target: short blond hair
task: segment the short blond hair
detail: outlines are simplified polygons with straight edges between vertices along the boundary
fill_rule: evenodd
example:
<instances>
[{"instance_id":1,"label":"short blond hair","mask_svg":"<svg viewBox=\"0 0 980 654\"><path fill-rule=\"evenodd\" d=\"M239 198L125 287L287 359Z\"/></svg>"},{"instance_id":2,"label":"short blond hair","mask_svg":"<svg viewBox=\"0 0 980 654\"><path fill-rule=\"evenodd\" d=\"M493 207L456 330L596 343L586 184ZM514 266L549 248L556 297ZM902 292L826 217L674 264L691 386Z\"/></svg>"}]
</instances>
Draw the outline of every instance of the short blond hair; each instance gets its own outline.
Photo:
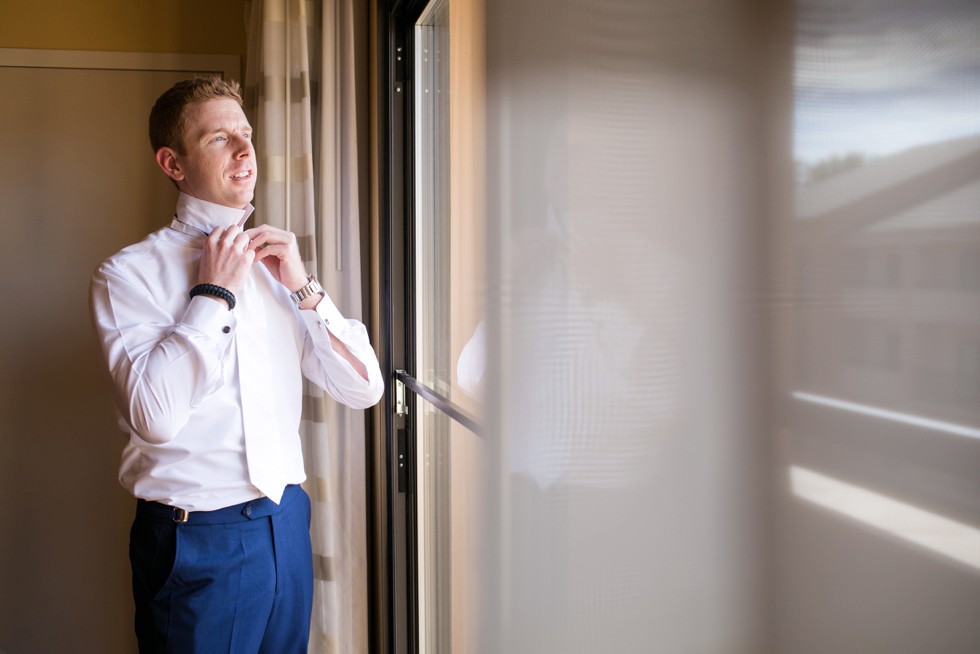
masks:
<instances>
[{"instance_id":1,"label":"short blond hair","mask_svg":"<svg viewBox=\"0 0 980 654\"><path fill-rule=\"evenodd\" d=\"M213 99L226 97L236 100L240 106L244 106L239 83L233 80L225 80L219 77L197 77L178 82L158 98L149 115L149 137L154 153L163 147L171 148L180 154L185 154L183 140L186 127L185 110L188 105Z\"/></svg>"}]
</instances>

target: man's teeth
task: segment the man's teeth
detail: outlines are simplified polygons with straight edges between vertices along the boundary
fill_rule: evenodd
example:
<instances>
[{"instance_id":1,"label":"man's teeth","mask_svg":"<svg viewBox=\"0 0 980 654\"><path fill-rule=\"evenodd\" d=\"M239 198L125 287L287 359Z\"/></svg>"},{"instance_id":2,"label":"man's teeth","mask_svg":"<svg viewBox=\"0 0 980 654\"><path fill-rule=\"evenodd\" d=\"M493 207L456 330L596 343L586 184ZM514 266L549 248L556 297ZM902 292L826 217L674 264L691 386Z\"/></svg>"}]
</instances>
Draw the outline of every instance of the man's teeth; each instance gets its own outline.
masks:
<instances>
[{"instance_id":1,"label":"man's teeth","mask_svg":"<svg viewBox=\"0 0 980 654\"><path fill-rule=\"evenodd\" d=\"M250 171L245 171L240 173L233 175L233 178L242 179L246 178L250 175Z\"/></svg>"}]
</instances>

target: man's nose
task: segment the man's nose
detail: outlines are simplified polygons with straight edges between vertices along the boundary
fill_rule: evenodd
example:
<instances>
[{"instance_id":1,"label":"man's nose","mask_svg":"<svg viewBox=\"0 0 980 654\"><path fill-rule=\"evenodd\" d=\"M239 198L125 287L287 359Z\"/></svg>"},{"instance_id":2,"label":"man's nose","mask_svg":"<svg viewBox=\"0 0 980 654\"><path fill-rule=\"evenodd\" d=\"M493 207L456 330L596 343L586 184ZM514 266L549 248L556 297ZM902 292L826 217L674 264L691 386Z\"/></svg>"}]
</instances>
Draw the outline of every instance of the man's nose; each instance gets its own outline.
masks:
<instances>
[{"instance_id":1,"label":"man's nose","mask_svg":"<svg viewBox=\"0 0 980 654\"><path fill-rule=\"evenodd\" d=\"M236 158L240 158L244 156L250 156L252 149L252 144L250 139L239 136L236 136L234 141Z\"/></svg>"}]
</instances>

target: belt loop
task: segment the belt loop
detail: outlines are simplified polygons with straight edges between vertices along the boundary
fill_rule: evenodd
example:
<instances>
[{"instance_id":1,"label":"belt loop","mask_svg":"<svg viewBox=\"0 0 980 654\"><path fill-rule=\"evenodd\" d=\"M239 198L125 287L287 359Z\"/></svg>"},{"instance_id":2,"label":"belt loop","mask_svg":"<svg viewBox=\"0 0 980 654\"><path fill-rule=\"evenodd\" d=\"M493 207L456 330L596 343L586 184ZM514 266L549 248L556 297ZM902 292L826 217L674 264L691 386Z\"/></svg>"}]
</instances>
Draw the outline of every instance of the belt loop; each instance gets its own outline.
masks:
<instances>
[{"instance_id":1,"label":"belt loop","mask_svg":"<svg viewBox=\"0 0 980 654\"><path fill-rule=\"evenodd\" d=\"M189 518L189 514L187 510L178 507L174 507L174 515L173 522L177 524L183 524L187 522Z\"/></svg>"}]
</instances>

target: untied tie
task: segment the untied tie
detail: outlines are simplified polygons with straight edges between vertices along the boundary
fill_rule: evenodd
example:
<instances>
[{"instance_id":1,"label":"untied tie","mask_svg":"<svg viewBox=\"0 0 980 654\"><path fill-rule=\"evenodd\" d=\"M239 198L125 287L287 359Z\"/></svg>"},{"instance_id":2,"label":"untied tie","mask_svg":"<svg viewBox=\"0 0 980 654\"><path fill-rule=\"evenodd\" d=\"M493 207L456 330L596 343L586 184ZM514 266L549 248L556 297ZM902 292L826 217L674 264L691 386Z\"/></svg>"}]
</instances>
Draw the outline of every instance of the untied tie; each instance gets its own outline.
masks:
<instances>
[{"instance_id":1,"label":"untied tie","mask_svg":"<svg viewBox=\"0 0 980 654\"><path fill-rule=\"evenodd\" d=\"M278 504L285 489L282 444L274 399L275 395L270 376L271 369L265 300L256 278L262 273L256 265L249 274L239 300L236 341L247 464L251 482L260 491Z\"/></svg>"}]
</instances>

